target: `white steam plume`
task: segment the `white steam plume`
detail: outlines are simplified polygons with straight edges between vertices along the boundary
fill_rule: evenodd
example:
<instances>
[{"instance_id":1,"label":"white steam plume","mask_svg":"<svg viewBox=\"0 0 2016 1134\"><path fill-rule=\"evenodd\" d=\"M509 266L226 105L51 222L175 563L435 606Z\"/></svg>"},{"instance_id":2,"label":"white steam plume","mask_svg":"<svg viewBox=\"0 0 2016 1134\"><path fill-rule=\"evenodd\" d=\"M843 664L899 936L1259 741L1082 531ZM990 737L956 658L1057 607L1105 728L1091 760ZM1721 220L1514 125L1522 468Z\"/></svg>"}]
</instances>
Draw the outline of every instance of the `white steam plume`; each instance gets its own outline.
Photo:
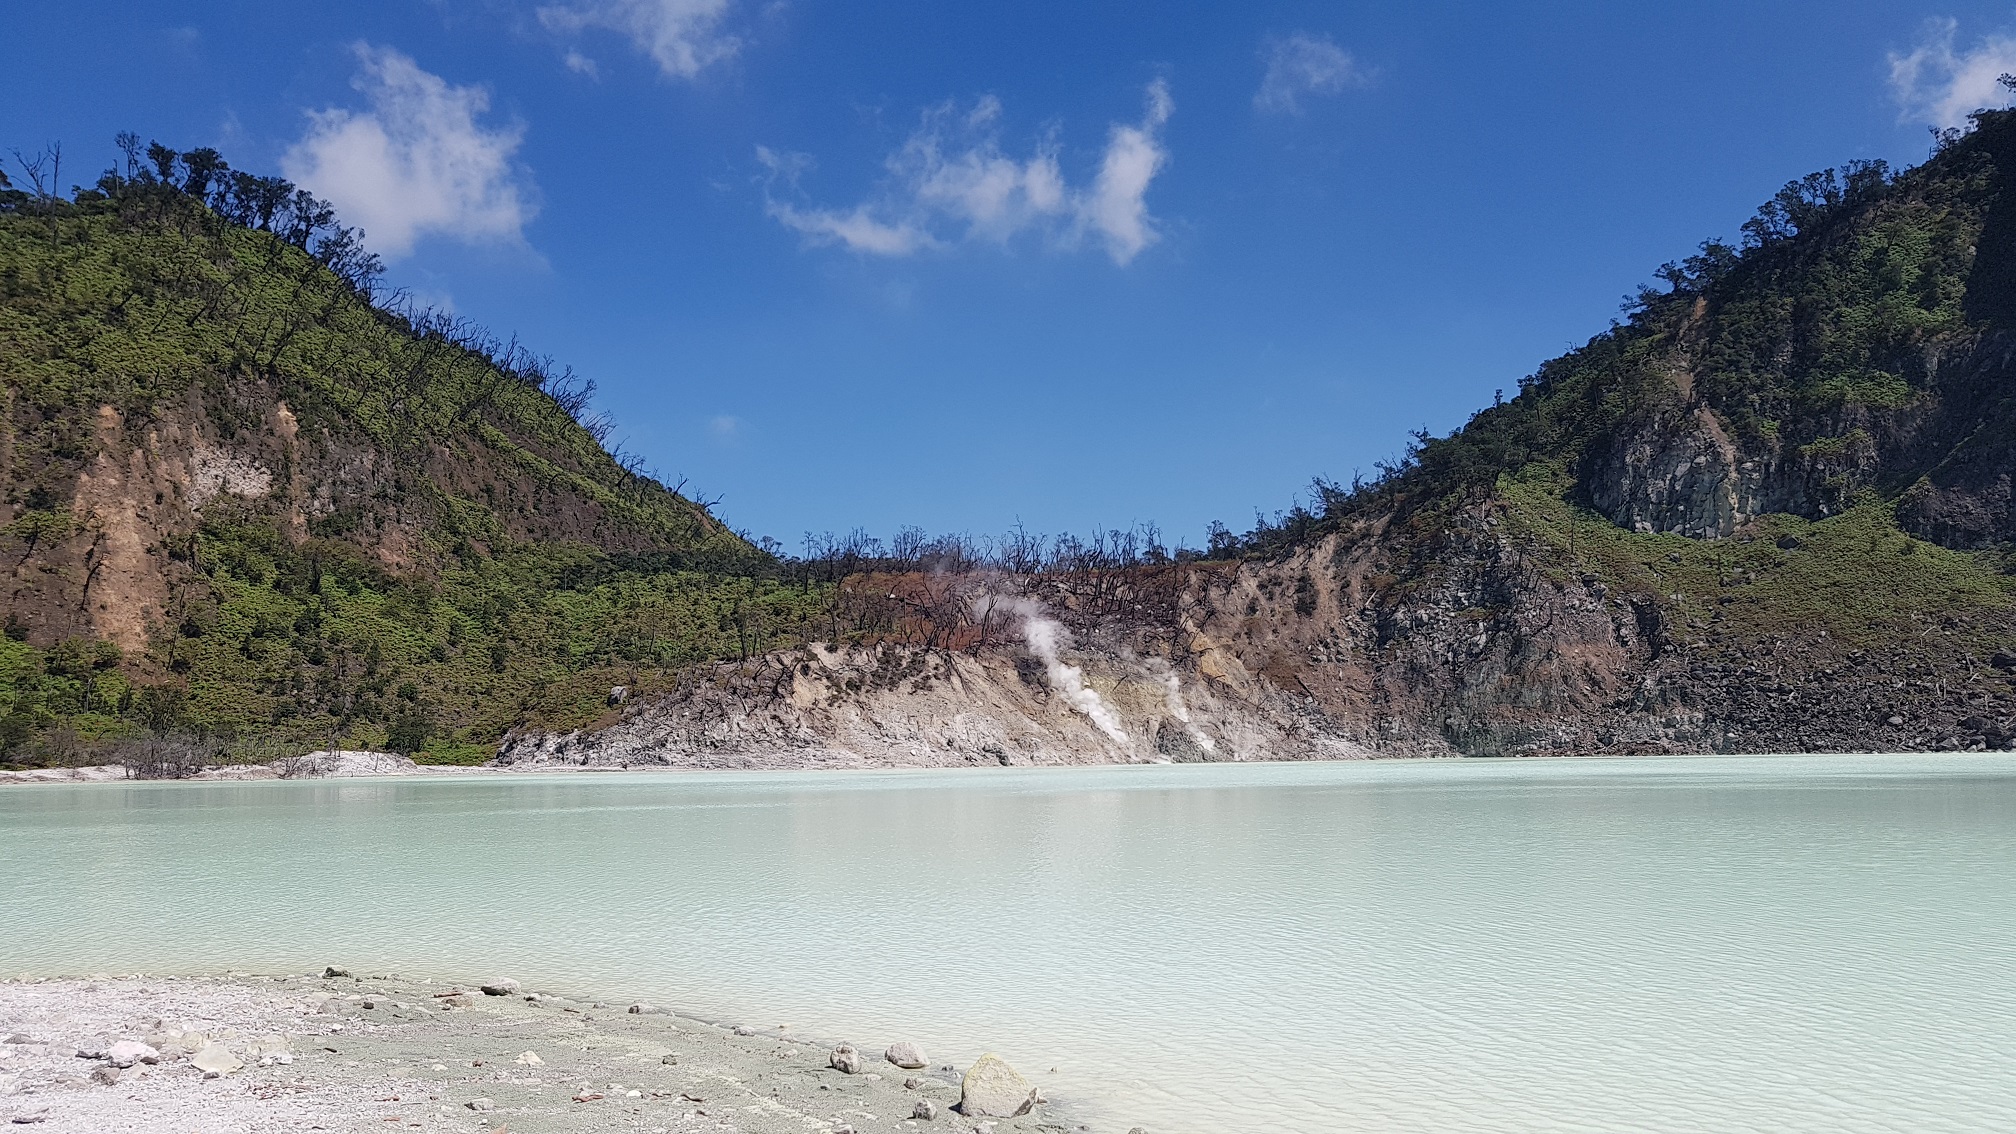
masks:
<instances>
[{"instance_id":1,"label":"white steam plume","mask_svg":"<svg viewBox=\"0 0 2016 1134\"><path fill-rule=\"evenodd\" d=\"M1131 740L1121 726L1118 716L1099 694L1086 683L1081 668L1062 661L1059 655L1060 647L1070 638L1067 629L1050 616L1039 602L1023 597L988 596L980 601L1018 618L1024 639L1032 652L1043 662L1049 685L1074 708L1089 719L1116 744L1131 747Z\"/></svg>"},{"instance_id":2,"label":"white steam plume","mask_svg":"<svg viewBox=\"0 0 2016 1134\"><path fill-rule=\"evenodd\" d=\"M1215 741L1192 723L1190 715L1181 693L1180 680L1175 671L1164 666L1156 666L1157 675L1165 687L1165 706L1172 716L1184 726L1185 730L1205 753L1215 753Z\"/></svg>"}]
</instances>

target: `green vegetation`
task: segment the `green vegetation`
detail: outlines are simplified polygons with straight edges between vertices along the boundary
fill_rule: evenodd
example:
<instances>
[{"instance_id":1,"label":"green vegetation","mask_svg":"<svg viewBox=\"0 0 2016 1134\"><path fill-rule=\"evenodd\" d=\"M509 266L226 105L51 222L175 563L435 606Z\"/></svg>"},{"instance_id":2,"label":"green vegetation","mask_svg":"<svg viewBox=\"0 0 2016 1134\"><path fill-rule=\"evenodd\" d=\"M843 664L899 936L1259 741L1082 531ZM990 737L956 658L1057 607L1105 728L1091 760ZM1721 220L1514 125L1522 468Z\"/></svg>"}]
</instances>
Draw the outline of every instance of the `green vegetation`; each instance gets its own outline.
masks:
<instances>
[{"instance_id":1,"label":"green vegetation","mask_svg":"<svg viewBox=\"0 0 2016 1134\"><path fill-rule=\"evenodd\" d=\"M1897 527L1892 506L1868 494L1843 514L1816 521L1787 515L1768 515L1737 540L1700 540L1672 534L1633 533L1567 500L1572 481L1559 464L1535 463L1498 483L1508 532L1545 551L1546 574L1565 587L1587 576L1620 593L1641 595L1663 610L1682 636L1698 635L1738 645L1781 637L1806 638L1822 632L1847 649L1883 647L1935 627L1991 627L1989 648L2008 644L2016 603L2016 579L2002 571L1999 557L1948 549L1912 537Z\"/></svg>"},{"instance_id":2,"label":"green vegetation","mask_svg":"<svg viewBox=\"0 0 2016 1134\"><path fill-rule=\"evenodd\" d=\"M1501 477L1543 460L1574 471L1571 497L1591 499L1590 466L1623 438L1660 432L1697 405L1712 408L1741 447L1787 445L1813 459L1838 454L1850 429L1868 429L1924 404L1942 359L1962 353L2008 299L1989 266L1976 271L1976 249L1993 243L1991 218L2007 191L1997 179L1998 164L2016 160L2016 112L1983 112L1976 132L1952 139L1926 164L1896 175L1881 162L1860 162L1791 182L1745 224L1742 247L1710 240L1694 255L1658 271L1664 288L1645 287L1627 304L1625 320L1522 380L1516 397L1499 400L1446 438L1418 432L1403 459L1378 464L1376 478L1346 486L1318 479L1308 501L1259 524L1244 537L1214 540L1226 553L1274 557L1378 508L1434 509L1490 497ZM1891 462L1878 486L1892 499L1927 470ZM2000 402L1978 408L2007 417L2010 408Z\"/></svg>"},{"instance_id":3,"label":"green vegetation","mask_svg":"<svg viewBox=\"0 0 2016 1134\"><path fill-rule=\"evenodd\" d=\"M73 199L0 187L0 459L6 463L0 544L16 596L0 646L0 763L102 761L143 736L197 737L214 754L264 757L332 744L396 748L446 763L481 762L513 726L579 727L609 711L612 686L651 690L697 663L751 655L813 634L831 585L784 581L780 562L600 443L605 427L584 415L592 385L452 318L373 303L376 266L325 206L281 181L233 173L213 151L140 150L127 138L127 161ZM103 536L75 503L85 474L101 457L128 469L186 454L190 435L264 454L275 487L268 495L216 496L195 513L156 493L147 531L169 598L139 650L105 643L83 609ZM275 405L291 412L293 434L276 434Z\"/></svg>"}]
</instances>

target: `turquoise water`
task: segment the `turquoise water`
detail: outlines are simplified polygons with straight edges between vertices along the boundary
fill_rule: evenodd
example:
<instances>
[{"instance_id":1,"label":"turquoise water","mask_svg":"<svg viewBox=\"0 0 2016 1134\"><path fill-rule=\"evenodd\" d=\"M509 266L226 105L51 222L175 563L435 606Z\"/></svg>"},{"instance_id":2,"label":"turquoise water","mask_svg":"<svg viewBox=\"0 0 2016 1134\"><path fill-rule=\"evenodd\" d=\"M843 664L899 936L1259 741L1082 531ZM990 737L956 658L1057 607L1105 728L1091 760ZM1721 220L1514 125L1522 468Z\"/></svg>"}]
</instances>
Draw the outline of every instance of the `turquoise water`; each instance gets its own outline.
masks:
<instances>
[{"instance_id":1,"label":"turquoise water","mask_svg":"<svg viewBox=\"0 0 2016 1134\"><path fill-rule=\"evenodd\" d=\"M2016 757L1955 755L1201 766L935 772L520 776L453 779L0 788L0 972L306 970L330 962L415 975L512 975L538 989L655 1001L704 1015L875 1044L914 1036L941 1062L998 1050L1096 1131L1568 1131L1972 1131L2016 1129Z\"/></svg>"}]
</instances>

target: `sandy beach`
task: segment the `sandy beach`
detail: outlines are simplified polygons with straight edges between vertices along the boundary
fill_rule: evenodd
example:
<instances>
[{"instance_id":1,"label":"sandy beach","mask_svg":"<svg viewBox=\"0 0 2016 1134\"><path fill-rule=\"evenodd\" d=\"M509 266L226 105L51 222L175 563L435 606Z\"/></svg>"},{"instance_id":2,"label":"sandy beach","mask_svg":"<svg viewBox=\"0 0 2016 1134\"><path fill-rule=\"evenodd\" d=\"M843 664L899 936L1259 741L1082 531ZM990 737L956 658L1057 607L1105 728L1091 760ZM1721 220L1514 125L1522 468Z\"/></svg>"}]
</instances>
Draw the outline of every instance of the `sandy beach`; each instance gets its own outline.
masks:
<instances>
[{"instance_id":1,"label":"sandy beach","mask_svg":"<svg viewBox=\"0 0 2016 1134\"><path fill-rule=\"evenodd\" d=\"M0 981L0 1117L26 1132L173 1134L415 1130L524 1134L607 1131L839 1134L897 1130L1059 1134L1090 1130L1039 1101L1024 1115L1005 1114L1030 1083L994 1064L979 1071L937 1063L905 1068L927 1053L901 1050L902 1037L860 1037L843 1052L835 1040L793 1036L787 1028L697 1020L666 1006L575 1001L523 989L502 978L454 984L333 970L309 976L138 976ZM983 1114L990 1088L998 1110Z\"/></svg>"}]
</instances>

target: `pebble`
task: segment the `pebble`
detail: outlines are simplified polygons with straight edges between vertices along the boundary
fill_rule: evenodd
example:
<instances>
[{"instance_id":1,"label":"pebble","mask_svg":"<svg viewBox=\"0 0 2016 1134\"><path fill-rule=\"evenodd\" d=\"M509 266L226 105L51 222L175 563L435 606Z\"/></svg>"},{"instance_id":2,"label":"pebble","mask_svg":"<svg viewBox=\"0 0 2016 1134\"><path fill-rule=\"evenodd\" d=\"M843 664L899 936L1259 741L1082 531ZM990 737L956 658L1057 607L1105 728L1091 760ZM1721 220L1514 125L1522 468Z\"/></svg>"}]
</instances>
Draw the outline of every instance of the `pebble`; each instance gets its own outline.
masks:
<instances>
[{"instance_id":1,"label":"pebble","mask_svg":"<svg viewBox=\"0 0 2016 1134\"><path fill-rule=\"evenodd\" d=\"M122 1077L123 1072L118 1066L106 1065L94 1069L90 1078L99 1085L110 1086L116 1085Z\"/></svg>"},{"instance_id":2,"label":"pebble","mask_svg":"<svg viewBox=\"0 0 2016 1134\"><path fill-rule=\"evenodd\" d=\"M471 1100L464 1104L467 1109L478 1112L491 1112L495 1110L495 1105L492 1099L486 1097Z\"/></svg>"},{"instance_id":3,"label":"pebble","mask_svg":"<svg viewBox=\"0 0 2016 1134\"><path fill-rule=\"evenodd\" d=\"M748 1025L737 1025L732 1029L733 1035L745 1037L757 1035L757 1029Z\"/></svg>"},{"instance_id":4,"label":"pebble","mask_svg":"<svg viewBox=\"0 0 2016 1134\"><path fill-rule=\"evenodd\" d=\"M629 1006L627 1010L629 1014L650 1015L661 1014L663 1010L655 1006L643 1003L636 1003Z\"/></svg>"},{"instance_id":5,"label":"pebble","mask_svg":"<svg viewBox=\"0 0 2016 1134\"><path fill-rule=\"evenodd\" d=\"M206 1078L212 1078L235 1072L243 1068L244 1064L223 1045L213 1041L194 1054L191 1059L191 1064L204 1073Z\"/></svg>"},{"instance_id":6,"label":"pebble","mask_svg":"<svg viewBox=\"0 0 2016 1134\"><path fill-rule=\"evenodd\" d=\"M115 1068L130 1068L136 1063L154 1064L159 1062L160 1052L153 1047L141 1042L132 1040L122 1040L113 1044L104 1055Z\"/></svg>"},{"instance_id":7,"label":"pebble","mask_svg":"<svg viewBox=\"0 0 2016 1134\"><path fill-rule=\"evenodd\" d=\"M936 1119L938 1112L938 1105L931 1099L918 1099L913 1107L911 1117L917 1119L929 1121Z\"/></svg>"},{"instance_id":8,"label":"pebble","mask_svg":"<svg viewBox=\"0 0 2016 1134\"><path fill-rule=\"evenodd\" d=\"M862 1069L862 1061L858 1050L846 1043L834 1048L829 1058L829 1066L848 1075L858 1074Z\"/></svg>"},{"instance_id":9,"label":"pebble","mask_svg":"<svg viewBox=\"0 0 2016 1134\"><path fill-rule=\"evenodd\" d=\"M481 993L491 996L504 996L515 995L521 992L523 986L515 980L507 978L479 985Z\"/></svg>"},{"instance_id":10,"label":"pebble","mask_svg":"<svg viewBox=\"0 0 2016 1134\"><path fill-rule=\"evenodd\" d=\"M517 1056L515 1061L518 1065L531 1066L541 1066L545 1062L536 1052L528 1050Z\"/></svg>"},{"instance_id":11,"label":"pebble","mask_svg":"<svg viewBox=\"0 0 2016 1134\"><path fill-rule=\"evenodd\" d=\"M905 1040L891 1044L885 1051L886 1061L900 1068L909 1069L920 1069L928 1066L928 1058L922 1048L916 1043Z\"/></svg>"},{"instance_id":12,"label":"pebble","mask_svg":"<svg viewBox=\"0 0 2016 1134\"><path fill-rule=\"evenodd\" d=\"M905 1079L903 1083L904 1089L914 1090L918 1089L924 1085L924 1081L920 1078L912 1076Z\"/></svg>"},{"instance_id":13,"label":"pebble","mask_svg":"<svg viewBox=\"0 0 2016 1134\"><path fill-rule=\"evenodd\" d=\"M347 978L353 975L345 968L334 966L329 966L325 968L323 975L325 979Z\"/></svg>"}]
</instances>

